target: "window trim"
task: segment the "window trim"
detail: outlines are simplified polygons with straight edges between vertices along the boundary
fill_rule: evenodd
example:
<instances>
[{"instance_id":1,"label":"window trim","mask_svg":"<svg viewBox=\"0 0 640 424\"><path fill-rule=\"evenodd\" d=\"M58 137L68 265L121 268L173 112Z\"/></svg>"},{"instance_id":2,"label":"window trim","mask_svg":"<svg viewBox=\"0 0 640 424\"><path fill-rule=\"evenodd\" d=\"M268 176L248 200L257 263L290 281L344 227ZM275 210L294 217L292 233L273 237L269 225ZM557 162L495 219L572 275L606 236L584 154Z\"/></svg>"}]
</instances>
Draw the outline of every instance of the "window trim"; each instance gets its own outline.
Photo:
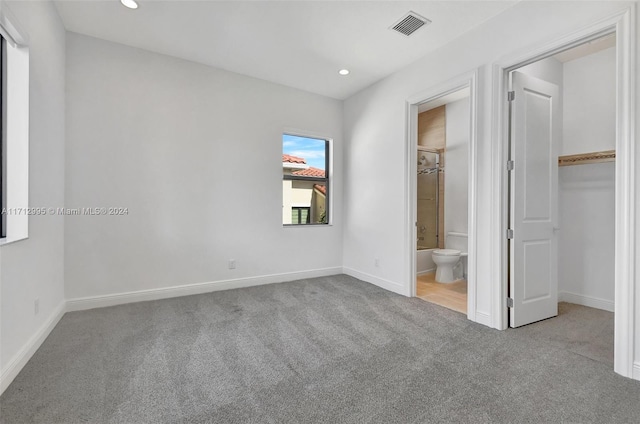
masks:
<instances>
[{"instance_id":1,"label":"window trim","mask_svg":"<svg viewBox=\"0 0 640 424\"><path fill-rule=\"evenodd\" d=\"M0 1L0 34L5 39L3 47L4 83L2 95L4 99L3 110L5 120L2 127L5 149L3 159L4 184L3 193L6 197L4 221L5 237L0 238L0 246L27 239L29 223L29 87L30 78L28 37L17 21L5 2Z\"/></svg>"},{"instance_id":2,"label":"window trim","mask_svg":"<svg viewBox=\"0 0 640 424\"><path fill-rule=\"evenodd\" d=\"M325 199L325 211L327 215L327 220L325 223L289 224L282 223L282 227L324 227L333 225L333 214L331 196L333 189L333 174L332 170L333 138L323 135L311 132L298 130L285 129L280 136L280 144L282 149L282 137L286 135L316 139L325 141L325 178L295 175L283 175L281 181L306 181L324 184L326 190ZM281 151L282 155L285 152Z\"/></svg>"},{"instance_id":3,"label":"window trim","mask_svg":"<svg viewBox=\"0 0 640 424\"><path fill-rule=\"evenodd\" d=\"M7 145L6 140L6 77L6 41L4 36L0 33L0 212L7 208L7 178L6 174L7 170L6 161L7 157L6 150ZM0 213L0 240L6 239L7 217L6 213Z\"/></svg>"}]
</instances>

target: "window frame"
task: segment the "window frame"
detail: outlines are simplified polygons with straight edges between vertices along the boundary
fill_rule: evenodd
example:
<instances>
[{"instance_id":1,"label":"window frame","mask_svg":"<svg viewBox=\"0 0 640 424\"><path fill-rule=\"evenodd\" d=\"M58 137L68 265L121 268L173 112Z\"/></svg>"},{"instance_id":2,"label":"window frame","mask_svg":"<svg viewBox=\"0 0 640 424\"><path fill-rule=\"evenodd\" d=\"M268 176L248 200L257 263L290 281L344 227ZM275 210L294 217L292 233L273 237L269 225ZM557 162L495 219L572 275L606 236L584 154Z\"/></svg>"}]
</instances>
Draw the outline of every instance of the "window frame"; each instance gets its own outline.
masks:
<instances>
[{"instance_id":1,"label":"window frame","mask_svg":"<svg viewBox=\"0 0 640 424\"><path fill-rule=\"evenodd\" d=\"M2 114L4 118L2 129L4 149L2 156L2 193L5 211L2 224L4 237L0 237L0 247L29 238L29 136L30 104L29 100L30 82L30 60L29 37L17 20L6 3L0 0L0 34L4 40L3 49L3 65Z\"/></svg>"},{"instance_id":2,"label":"window frame","mask_svg":"<svg viewBox=\"0 0 640 424\"><path fill-rule=\"evenodd\" d=\"M6 40L0 33L0 211L5 211L7 207L7 151L6 128ZM0 240L6 239L7 233L7 213L0 213Z\"/></svg>"},{"instance_id":3,"label":"window frame","mask_svg":"<svg viewBox=\"0 0 640 424\"><path fill-rule=\"evenodd\" d=\"M281 135L280 141L282 150L282 138L286 135L321 140L325 142L325 178L296 175L283 175L282 181L306 181L315 183L320 185L324 185L326 191L325 198L325 206L326 222L322 223L318 222L291 224L282 223L283 227L304 227L333 226L331 204L331 197L332 189L331 185L332 177L331 166L332 162L331 160L333 139L329 137L324 136L301 131L290 131L284 130ZM291 208L303 206L292 205ZM280 154L284 154L283 150Z\"/></svg>"}]
</instances>

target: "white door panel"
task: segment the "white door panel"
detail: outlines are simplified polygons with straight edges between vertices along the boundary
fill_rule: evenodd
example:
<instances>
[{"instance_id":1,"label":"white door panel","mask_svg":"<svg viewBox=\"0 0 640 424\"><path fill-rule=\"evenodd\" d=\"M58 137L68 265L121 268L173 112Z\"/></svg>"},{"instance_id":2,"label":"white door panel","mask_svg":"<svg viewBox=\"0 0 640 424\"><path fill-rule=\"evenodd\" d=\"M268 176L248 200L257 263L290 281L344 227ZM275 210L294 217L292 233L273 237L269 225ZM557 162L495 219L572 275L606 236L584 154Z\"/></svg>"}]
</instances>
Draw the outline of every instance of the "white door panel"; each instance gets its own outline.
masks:
<instances>
[{"instance_id":1,"label":"white door panel","mask_svg":"<svg viewBox=\"0 0 640 424\"><path fill-rule=\"evenodd\" d=\"M517 327L557 315L558 272L557 267L557 236L553 229L558 227L558 174L557 161L561 130L559 116L559 88L555 85L515 71L512 76L512 87L515 97L511 104L511 147L514 169L511 173L510 194L511 202L510 221L514 236L510 243L510 295L513 300L513 306L510 310L510 327Z\"/></svg>"}]
</instances>

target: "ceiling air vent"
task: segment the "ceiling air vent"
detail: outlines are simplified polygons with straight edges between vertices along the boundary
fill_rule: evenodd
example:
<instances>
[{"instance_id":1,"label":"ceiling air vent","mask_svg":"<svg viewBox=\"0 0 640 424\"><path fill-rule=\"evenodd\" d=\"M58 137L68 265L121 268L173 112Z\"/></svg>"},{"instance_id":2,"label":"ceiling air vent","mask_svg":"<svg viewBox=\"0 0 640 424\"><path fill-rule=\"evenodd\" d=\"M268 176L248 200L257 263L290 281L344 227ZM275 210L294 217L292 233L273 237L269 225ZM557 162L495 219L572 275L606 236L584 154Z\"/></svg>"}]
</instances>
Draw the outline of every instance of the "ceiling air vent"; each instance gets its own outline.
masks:
<instances>
[{"instance_id":1,"label":"ceiling air vent","mask_svg":"<svg viewBox=\"0 0 640 424\"><path fill-rule=\"evenodd\" d=\"M432 22L412 11L410 11L391 27L389 28L400 33L406 36L410 36L412 34L417 30L423 26Z\"/></svg>"}]
</instances>

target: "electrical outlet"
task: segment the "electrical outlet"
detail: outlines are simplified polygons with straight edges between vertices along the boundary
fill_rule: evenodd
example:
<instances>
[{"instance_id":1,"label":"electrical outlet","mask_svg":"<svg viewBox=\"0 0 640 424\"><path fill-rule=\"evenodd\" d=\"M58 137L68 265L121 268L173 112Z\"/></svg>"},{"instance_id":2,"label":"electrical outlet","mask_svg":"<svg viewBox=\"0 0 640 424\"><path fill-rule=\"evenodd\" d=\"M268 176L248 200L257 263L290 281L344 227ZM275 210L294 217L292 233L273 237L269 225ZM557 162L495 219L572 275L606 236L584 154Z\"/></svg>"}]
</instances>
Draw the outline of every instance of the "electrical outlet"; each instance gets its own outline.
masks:
<instances>
[{"instance_id":1,"label":"electrical outlet","mask_svg":"<svg viewBox=\"0 0 640 424\"><path fill-rule=\"evenodd\" d=\"M39 313L39 299L35 299L34 304L34 315L38 315Z\"/></svg>"},{"instance_id":2,"label":"electrical outlet","mask_svg":"<svg viewBox=\"0 0 640 424\"><path fill-rule=\"evenodd\" d=\"M379 267L380 266L380 262L379 258L375 258L374 261L374 263L375 267Z\"/></svg>"},{"instance_id":3,"label":"electrical outlet","mask_svg":"<svg viewBox=\"0 0 640 424\"><path fill-rule=\"evenodd\" d=\"M234 259L229 259L228 264L228 269L235 269L236 267L236 260Z\"/></svg>"}]
</instances>

